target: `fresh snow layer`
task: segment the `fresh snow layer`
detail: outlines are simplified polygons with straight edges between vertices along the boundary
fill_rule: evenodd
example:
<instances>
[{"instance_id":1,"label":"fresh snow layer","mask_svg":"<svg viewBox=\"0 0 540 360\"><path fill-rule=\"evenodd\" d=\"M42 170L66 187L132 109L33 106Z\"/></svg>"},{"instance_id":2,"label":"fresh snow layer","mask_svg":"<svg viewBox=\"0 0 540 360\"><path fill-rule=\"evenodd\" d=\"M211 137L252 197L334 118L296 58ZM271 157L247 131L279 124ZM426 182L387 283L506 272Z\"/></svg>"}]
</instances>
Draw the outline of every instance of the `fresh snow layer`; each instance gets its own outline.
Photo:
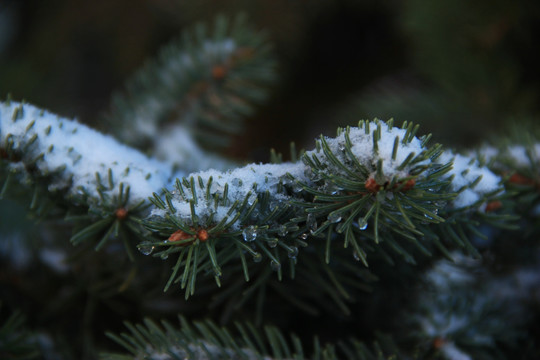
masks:
<instances>
[{"instance_id":1,"label":"fresh snow layer","mask_svg":"<svg viewBox=\"0 0 540 360\"><path fill-rule=\"evenodd\" d=\"M445 176L451 179L451 191L458 192L458 196L453 201L454 208L461 208L470 206L483 198L487 194L495 192L500 189L501 178L493 173L486 167L481 167L476 159L453 153L452 151L447 150L440 155L436 161L441 164L445 164L449 162L453 162L452 168ZM479 177L481 179L475 184Z\"/></svg>"},{"instance_id":2,"label":"fresh snow layer","mask_svg":"<svg viewBox=\"0 0 540 360\"><path fill-rule=\"evenodd\" d=\"M225 160L205 151L199 146L191 135L189 130L185 125L176 124L166 128L158 134L154 154L160 160L173 164L188 173L194 171L199 171L209 169L225 170L233 166L231 162Z\"/></svg>"},{"instance_id":3,"label":"fresh snow layer","mask_svg":"<svg viewBox=\"0 0 540 360\"><path fill-rule=\"evenodd\" d=\"M507 149L507 155L515 166L528 168L532 165L531 162L533 163L537 162L540 158L540 144L536 144L530 147L525 147L521 145L517 145L511 146Z\"/></svg>"},{"instance_id":4,"label":"fresh snow layer","mask_svg":"<svg viewBox=\"0 0 540 360\"><path fill-rule=\"evenodd\" d=\"M0 144L5 144L7 138L11 137L15 149L23 149L32 137L37 136L37 140L30 145L23 156L23 161L34 159L40 155L45 155L35 164L42 175L55 173L57 181L51 185L51 189L68 189L69 193L76 195L81 193L82 188L95 200L99 202L98 186L96 172L101 176L101 182L105 187L104 192L113 195L117 195L120 182L130 187L129 203L137 203L147 198L167 185L172 174L169 166L148 157L136 150L122 144L112 138L75 121L60 118L56 115L27 104L13 102L0 104ZM108 176L109 168L112 172L113 189L108 188L109 181ZM16 111L18 111L17 120L13 120Z\"/></svg>"},{"instance_id":5,"label":"fresh snow layer","mask_svg":"<svg viewBox=\"0 0 540 360\"><path fill-rule=\"evenodd\" d=\"M448 340L440 349L441 353L445 356L446 359L451 360L472 360L472 357L458 348L453 342L449 341Z\"/></svg>"},{"instance_id":6,"label":"fresh snow layer","mask_svg":"<svg viewBox=\"0 0 540 360\"><path fill-rule=\"evenodd\" d=\"M369 122L370 130L367 135L364 128L350 128L349 137L352 145L351 150L361 164L368 169L368 171L375 172L378 161L382 159L382 169L385 176L388 181L395 176L402 177L408 177L412 168L421 164L425 164L425 162L409 165L400 170L397 169L411 153L418 155L424 150L420 140L414 136L410 142L402 142L408 130L395 127L389 127L385 122L379 121L377 122ZM324 137L333 154L337 156L339 160L344 160L345 156L344 152L346 141L344 130L341 134L334 138ZM377 124L381 125L381 138L377 141L378 147L378 151L374 152L373 132L377 131ZM399 139L399 144L395 159L392 158L394 144L396 137ZM317 155L323 151L314 150L307 152L308 156ZM339 171L338 169L331 168L331 171Z\"/></svg>"},{"instance_id":7,"label":"fresh snow layer","mask_svg":"<svg viewBox=\"0 0 540 360\"><path fill-rule=\"evenodd\" d=\"M279 183L287 181L286 175L290 173L296 180L306 181L304 173L306 167L300 162L295 163L271 164L250 164L243 167L223 172L214 169L190 174L196 184L196 194L191 194L189 188L183 190L187 198L182 198L180 194L174 192L175 197L170 201L176 210L174 216L188 222L192 221L190 200L196 200L194 206L195 212L202 223L212 215L214 222L219 222L226 217L232 218L235 214L228 214L231 205L236 201L242 202L247 198L248 205L252 205L257 200L257 194L270 191L272 204L277 206L280 202L288 200L286 196L277 192ZM197 179L201 178L206 186L211 176L212 182L209 193L223 195L226 183L228 186L227 205L215 205L213 199L206 199L206 189L200 189ZM160 216L165 216L165 210L154 209L151 215ZM231 224L233 229L238 229L239 224Z\"/></svg>"}]
</instances>

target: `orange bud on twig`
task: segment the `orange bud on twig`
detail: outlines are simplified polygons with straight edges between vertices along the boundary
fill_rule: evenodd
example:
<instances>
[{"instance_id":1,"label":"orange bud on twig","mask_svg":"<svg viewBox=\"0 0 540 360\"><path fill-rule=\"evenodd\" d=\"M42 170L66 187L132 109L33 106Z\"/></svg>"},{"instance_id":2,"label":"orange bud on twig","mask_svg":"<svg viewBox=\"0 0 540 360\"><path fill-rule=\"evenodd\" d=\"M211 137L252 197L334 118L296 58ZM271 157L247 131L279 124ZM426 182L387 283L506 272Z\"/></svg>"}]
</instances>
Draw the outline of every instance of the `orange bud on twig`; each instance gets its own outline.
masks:
<instances>
[{"instance_id":1,"label":"orange bud on twig","mask_svg":"<svg viewBox=\"0 0 540 360\"><path fill-rule=\"evenodd\" d=\"M501 208L502 208L502 202L498 200L495 200L487 203L485 208L485 212L489 212L497 210Z\"/></svg>"},{"instance_id":2,"label":"orange bud on twig","mask_svg":"<svg viewBox=\"0 0 540 360\"><path fill-rule=\"evenodd\" d=\"M368 178L365 183L365 187L369 192L376 193L380 190L381 186L378 184L377 183L374 178Z\"/></svg>"}]
</instances>

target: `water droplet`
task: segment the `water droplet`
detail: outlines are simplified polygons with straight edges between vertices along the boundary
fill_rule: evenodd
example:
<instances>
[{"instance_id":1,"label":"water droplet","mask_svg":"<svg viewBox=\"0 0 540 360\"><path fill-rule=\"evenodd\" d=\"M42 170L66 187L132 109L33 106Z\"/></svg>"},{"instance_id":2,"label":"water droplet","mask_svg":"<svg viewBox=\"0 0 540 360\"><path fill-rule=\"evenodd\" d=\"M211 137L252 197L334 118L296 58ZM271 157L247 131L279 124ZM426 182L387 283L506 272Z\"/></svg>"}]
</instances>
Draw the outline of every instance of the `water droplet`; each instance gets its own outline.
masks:
<instances>
[{"instance_id":1,"label":"water droplet","mask_svg":"<svg viewBox=\"0 0 540 360\"><path fill-rule=\"evenodd\" d=\"M289 253L288 251L288 256L289 258L295 260L297 256L299 251L297 247L293 246L292 248L291 246Z\"/></svg>"},{"instance_id":2,"label":"water droplet","mask_svg":"<svg viewBox=\"0 0 540 360\"><path fill-rule=\"evenodd\" d=\"M268 246L271 248L275 248L278 244L278 239L269 239L267 242Z\"/></svg>"},{"instance_id":3,"label":"water droplet","mask_svg":"<svg viewBox=\"0 0 540 360\"><path fill-rule=\"evenodd\" d=\"M281 266L281 264L280 263L273 260L272 260L270 264L270 265L272 269L272 270L276 271L280 270Z\"/></svg>"},{"instance_id":4,"label":"water droplet","mask_svg":"<svg viewBox=\"0 0 540 360\"><path fill-rule=\"evenodd\" d=\"M437 210L441 208L444 208L447 204L447 202L443 200L439 200L441 201L435 201L433 204L438 208Z\"/></svg>"},{"instance_id":5,"label":"water droplet","mask_svg":"<svg viewBox=\"0 0 540 360\"><path fill-rule=\"evenodd\" d=\"M433 217L427 214L424 214L424 216L428 219L432 220L433 218ZM433 212L433 214L437 215L438 213L438 209L435 209L431 212Z\"/></svg>"},{"instance_id":6,"label":"water droplet","mask_svg":"<svg viewBox=\"0 0 540 360\"><path fill-rule=\"evenodd\" d=\"M302 240L306 240L308 236L308 235L307 233L303 233L299 235L299 238Z\"/></svg>"},{"instance_id":7,"label":"water droplet","mask_svg":"<svg viewBox=\"0 0 540 360\"><path fill-rule=\"evenodd\" d=\"M242 186L243 183L241 179L237 178L234 178L231 182L232 185L236 187Z\"/></svg>"},{"instance_id":8,"label":"water droplet","mask_svg":"<svg viewBox=\"0 0 540 360\"><path fill-rule=\"evenodd\" d=\"M286 236L288 232L287 227L284 225L280 225L278 229L278 235L281 236Z\"/></svg>"},{"instance_id":9,"label":"water droplet","mask_svg":"<svg viewBox=\"0 0 540 360\"><path fill-rule=\"evenodd\" d=\"M258 228L255 226L252 225L245 228L242 233L244 241L246 242L250 242L254 241L257 237Z\"/></svg>"},{"instance_id":10,"label":"water droplet","mask_svg":"<svg viewBox=\"0 0 540 360\"><path fill-rule=\"evenodd\" d=\"M356 252L358 251L354 251L353 253L353 257L356 261L360 261L361 259L358 253Z\"/></svg>"},{"instance_id":11,"label":"water droplet","mask_svg":"<svg viewBox=\"0 0 540 360\"><path fill-rule=\"evenodd\" d=\"M145 242L138 245L138 250L144 255L150 255L153 251L156 248L150 243Z\"/></svg>"},{"instance_id":12,"label":"water droplet","mask_svg":"<svg viewBox=\"0 0 540 360\"><path fill-rule=\"evenodd\" d=\"M315 216L313 214L309 214L307 217L306 225L312 234L317 230L318 226Z\"/></svg>"},{"instance_id":13,"label":"water droplet","mask_svg":"<svg viewBox=\"0 0 540 360\"><path fill-rule=\"evenodd\" d=\"M327 218L327 220L331 223L336 223L340 222L342 218L339 213L330 213Z\"/></svg>"},{"instance_id":14,"label":"water droplet","mask_svg":"<svg viewBox=\"0 0 540 360\"><path fill-rule=\"evenodd\" d=\"M160 256L160 258L164 260L168 259L168 255L169 257L168 253L162 253Z\"/></svg>"},{"instance_id":15,"label":"water droplet","mask_svg":"<svg viewBox=\"0 0 540 360\"><path fill-rule=\"evenodd\" d=\"M262 256L260 253L255 253L255 255L253 255L253 260L255 263L259 263L261 262L263 257Z\"/></svg>"},{"instance_id":16,"label":"water droplet","mask_svg":"<svg viewBox=\"0 0 540 360\"><path fill-rule=\"evenodd\" d=\"M358 222L358 226L360 230L366 230L368 226L368 222L363 218L359 218Z\"/></svg>"}]
</instances>

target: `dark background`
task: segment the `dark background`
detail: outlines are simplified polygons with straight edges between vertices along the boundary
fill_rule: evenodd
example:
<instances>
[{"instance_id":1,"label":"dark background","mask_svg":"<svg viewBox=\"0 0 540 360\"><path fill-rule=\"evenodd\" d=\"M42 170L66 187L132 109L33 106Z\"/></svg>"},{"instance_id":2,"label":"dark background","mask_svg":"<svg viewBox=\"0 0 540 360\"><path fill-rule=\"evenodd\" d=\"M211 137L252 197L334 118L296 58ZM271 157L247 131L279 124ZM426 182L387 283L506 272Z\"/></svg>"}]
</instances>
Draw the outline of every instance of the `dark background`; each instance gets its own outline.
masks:
<instances>
[{"instance_id":1,"label":"dark background","mask_svg":"<svg viewBox=\"0 0 540 360\"><path fill-rule=\"evenodd\" d=\"M312 147L312 139L322 132L330 136L337 126L351 125L360 119L376 117L419 122L423 125L420 133L433 132L437 141L454 146L471 146L504 128L508 122L534 119L539 111L540 75L537 39L540 34L540 5L534 1L452 1L445 4L426 0L349 1L345 0L255 0L186 1L176 0L66 1L1 0L0 5L0 96L11 93L16 100L22 99L60 114L91 124L108 109L111 93L122 88L126 79L157 53L159 48L176 37L187 27L199 21L212 20L217 13L234 14L240 11L247 12L256 29L266 29L274 45L279 64L279 81L268 102L248 121L245 133L236 139L229 153L235 157L250 160L266 160L271 146L286 153L289 141L295 141L308 148Z\"/></svg>"}]
</instances>

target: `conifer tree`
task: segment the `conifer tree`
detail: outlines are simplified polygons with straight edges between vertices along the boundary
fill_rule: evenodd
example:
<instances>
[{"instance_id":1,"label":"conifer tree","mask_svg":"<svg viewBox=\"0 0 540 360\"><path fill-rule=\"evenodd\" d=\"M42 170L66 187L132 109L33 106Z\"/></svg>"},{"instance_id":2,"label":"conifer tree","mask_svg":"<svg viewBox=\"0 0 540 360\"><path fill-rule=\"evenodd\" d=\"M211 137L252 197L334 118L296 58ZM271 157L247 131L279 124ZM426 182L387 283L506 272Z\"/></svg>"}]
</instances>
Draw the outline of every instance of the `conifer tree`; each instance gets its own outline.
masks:
<instances>
[{"instance_id":1,"label":"conifer tree","mask_svg":"<svg viewBox=\"0 0 540 360\"><path fill-rule=\"evenodd\" d=\"M0 103L0 197L14 211L28 212L34 220L3 226L0 246L12 273L37 278L31 290L15 279L4 282L1 299L11 308L19 300L21 311L0 314L0 358L71 358L76 354L105 359L475 359L535 358L540 355L537 326L539 277L538 264L540 144L536 130L518 128L477 148L461 152L441 144L412 120L366 119L339 128L332 136L321 135L304 151L294 147L285 155L272 150L269 163L244 164L226 157L223 151L257 108L266 101L279 75L268 36L252 28L243 16L219 16L210 24L199 23L163 49L128 81L124 90L114 95L103 122L109 125L106 133L10 96ZM46 313L21 315L35 293L54 300L42 306ZM31 328L41 316L53 325L48 328ZM81 334L70 338L74 323ZM77 314L79 319L67 319L63 314ZM83 302L83 308L70 308Z\"/></svg>"}]
</instances>

